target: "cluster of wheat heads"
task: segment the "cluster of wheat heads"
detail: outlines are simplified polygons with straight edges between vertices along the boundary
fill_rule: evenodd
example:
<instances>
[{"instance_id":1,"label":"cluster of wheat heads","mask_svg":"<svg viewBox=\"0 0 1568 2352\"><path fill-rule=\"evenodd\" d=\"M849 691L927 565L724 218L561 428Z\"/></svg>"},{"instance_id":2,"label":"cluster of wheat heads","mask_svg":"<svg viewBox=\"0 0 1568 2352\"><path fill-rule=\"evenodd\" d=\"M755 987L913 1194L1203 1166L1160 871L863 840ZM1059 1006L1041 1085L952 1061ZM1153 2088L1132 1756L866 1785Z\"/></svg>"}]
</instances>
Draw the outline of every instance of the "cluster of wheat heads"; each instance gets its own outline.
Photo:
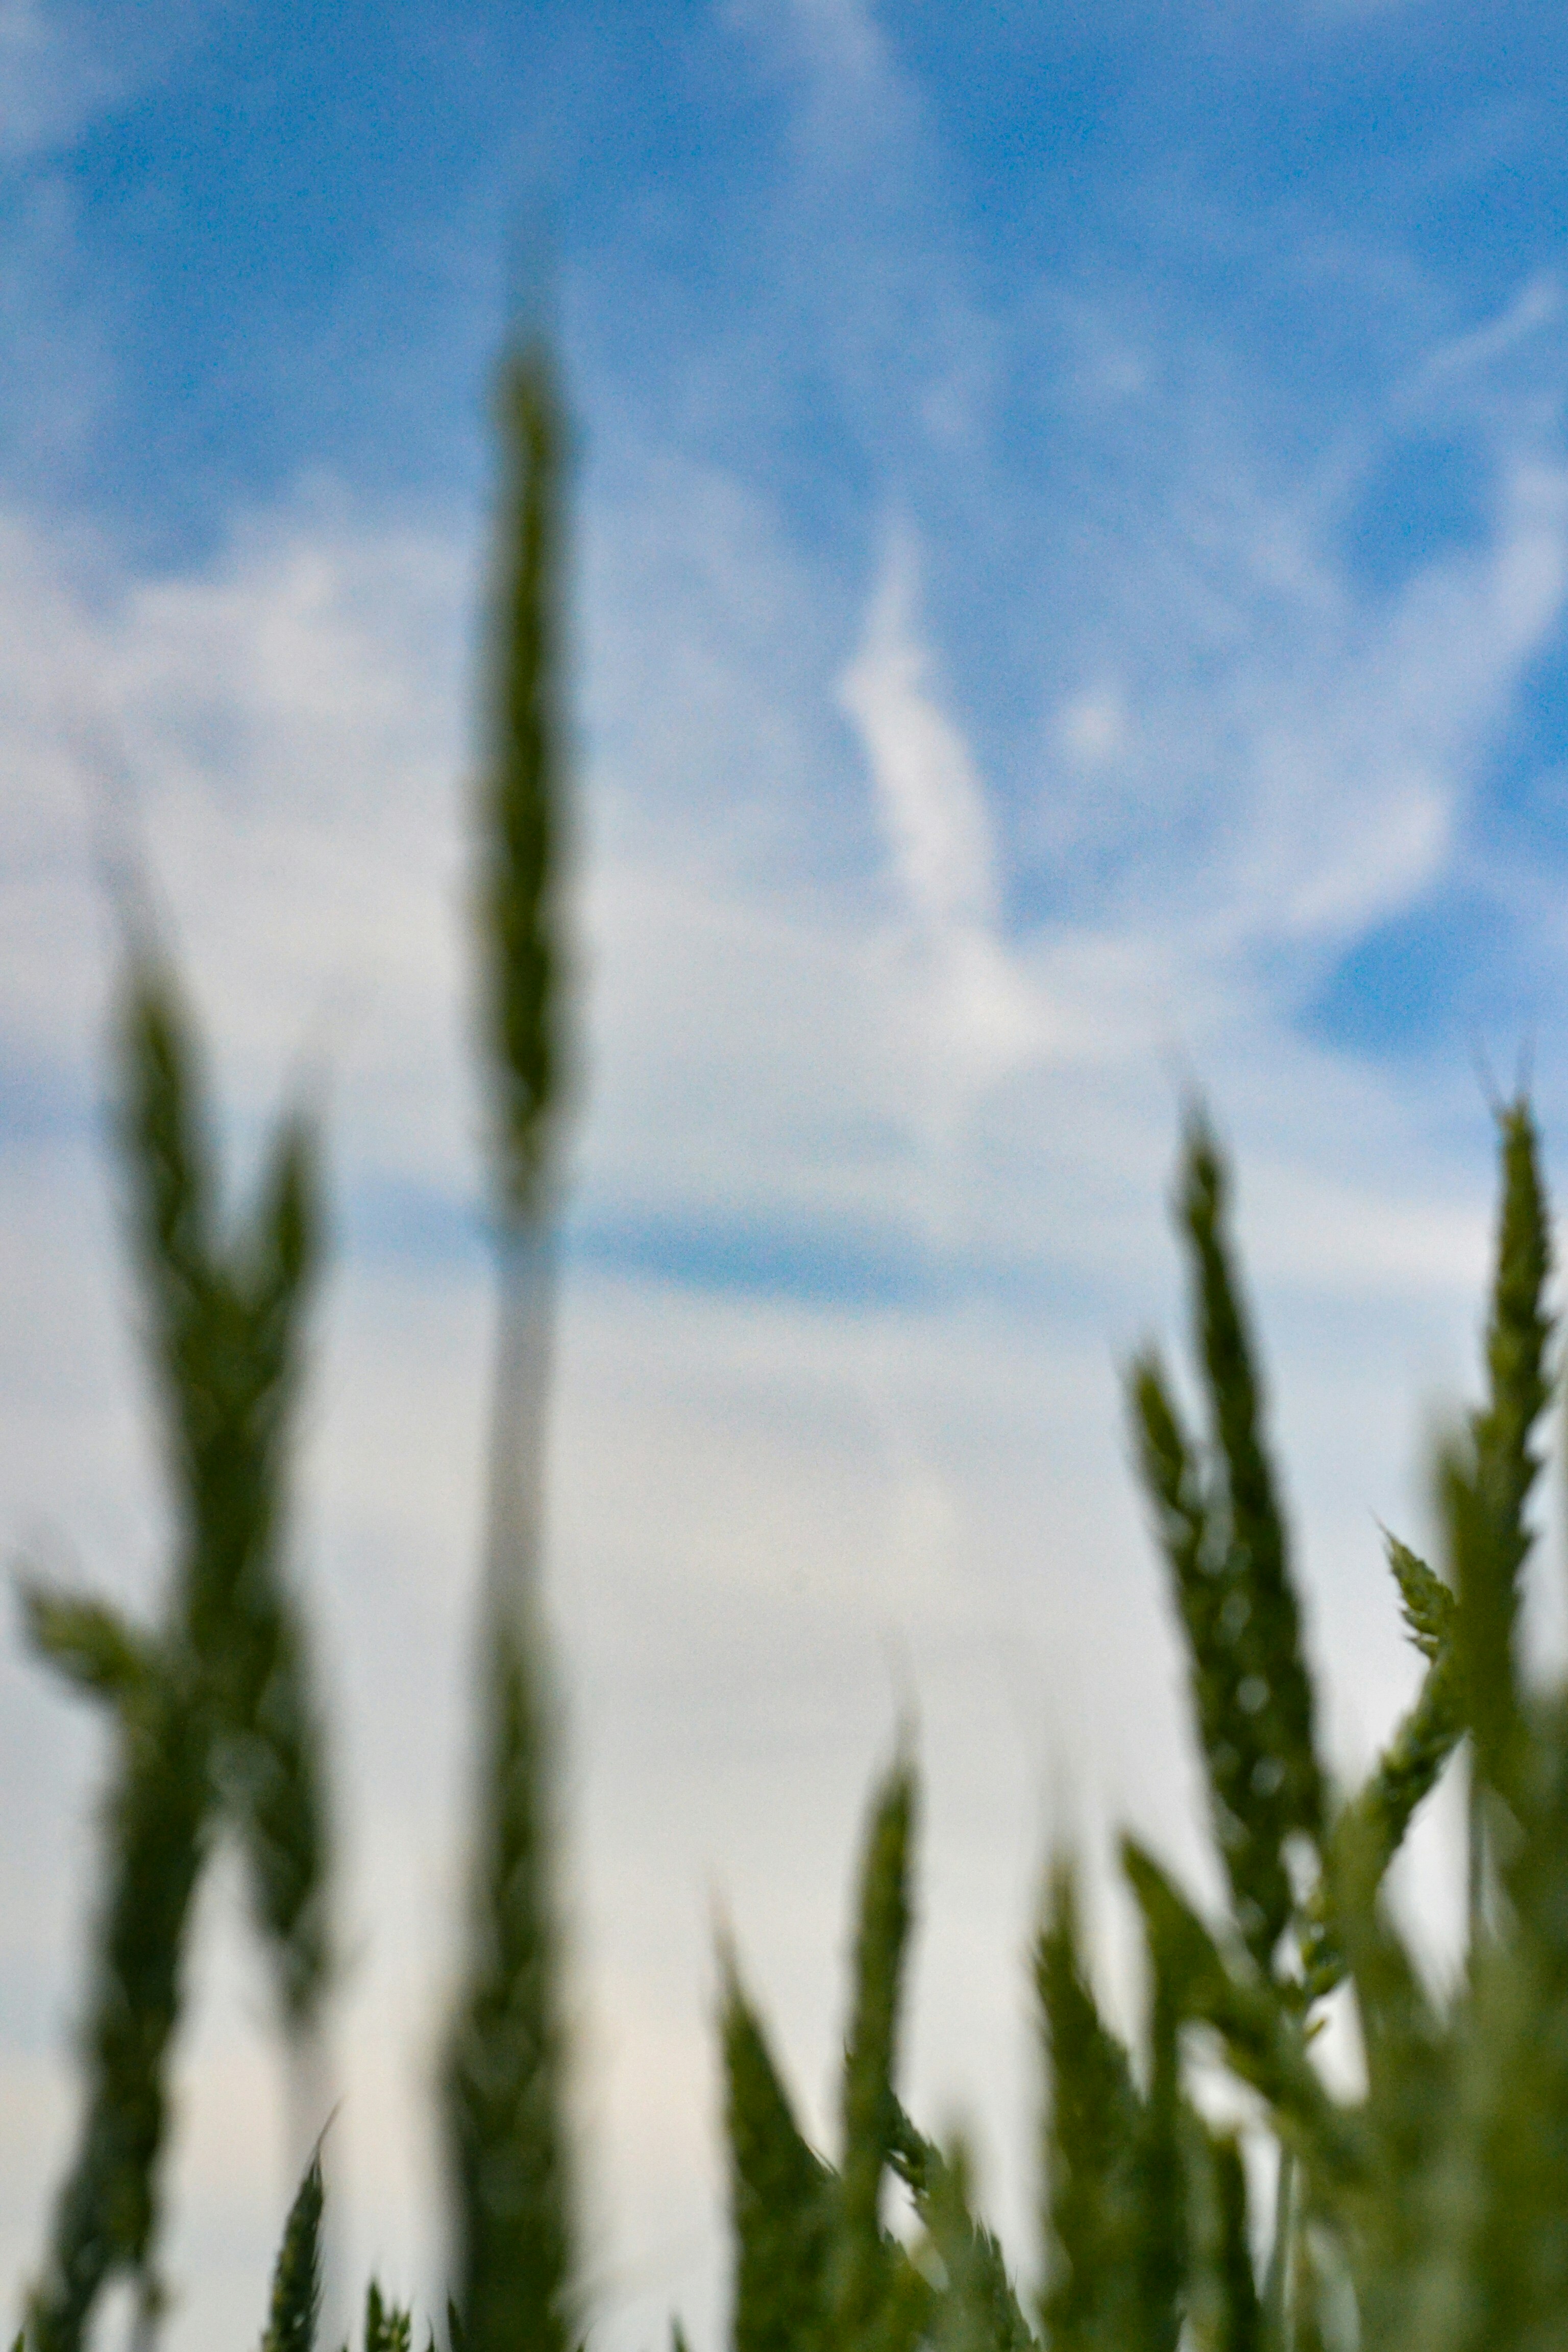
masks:
<instances>
[{"instance_id":1,"label":"cluster of wheat heads","mask_svg":"<svg viewBox=\"0 0 1568 2352\"><path fill-rule=\"evenodd\" d=\"M1227 1242L1222 1162L1201 1118L1185 1139L1177 1211L1192 1271L1194 1353L1209 1424L1200 1439L1184 1428L1157 1359L1136 1362L1128 1386L1141 1465L1187 1652L1192 1705L1229 1903L1224 1921L1206 1922L1152 1855L1126 1838L1121 1859L1143 1926L1149 2014L1138 2051L1129 2050L1100 2011L1079 1929L1071 1862L1054 1869L1034 1968L1049 2079L1043 2138L1045 2280L1031 2313L965 2191L962 2147L942 2154L910 2123L895 2092L895 2032L909 1901L910 1771L898 1767L874 1805L865 1858L837 2167L810 2150L732 1964L724 2006L738 2352L910 2352L921 2344L993 2352L1546 2352L1568 2346L1568 1696L1531 1696L1519 1681L1516 1632L1538 1426L1548 1401L1547 1219L1531 1117L1522 1103L1501 1114L1502 1206L1487 1349L1489 1400L1443 1456L1439 1480L1451 1582L1390 1537L1389 1561L1425 1671L1415 1703L1363 1787L1336 1801L1313 1743L1314 1708L1249 1339ZM1471 1778L1471 1941L1464 1979L1445 2005L1435 2002L1381 1900L1382 1881L1415 1813L1468 1734ZM1242 2147L1194 2084L1219 2060L1247 2095L1277 2149L1271 2216L1255 2231ZM1366 2057L1364 2096L1335 2098L1310 2051L1331 1995L1349 1984ZM884 2226L878 2191L890 2179L910 2190L918 2233L908 2243Z\"/></svg>"},{"instance_id":2,"label":"cluster of wheat heads","mask_svg":"<svg viewBox=\"0 0 1568 2352\"><path fill-rule=\"evenodd\" d=\"M1224 1919L1205 1920L1153 1857L1129 1839L1121 1858L1146 1946L1147 2022L1130 2047L1101 2014L1082 1939L1070 1861L1053 1869L1034 1968L1046 2060L1042 2285L1028 2294L974 2207L963 2146L933 2144L907 2116L896 2090L918 1789L902 1755L873 1796L861 1869L837 2158L808 2145L732 1948L720 1954L737 2352L1568 2352L1568 1700L1521 1682L1517 1627L1540 1424L1549 1399L1548 1223L1531 1118L1521 1102L1500 1114L1502 1201L1487 1347L1488 1398L1439 1463L1443 1574L1391 1537L1388 1559L1425 1672L1414 1704L1364 1787L1336 1793L1315 1745L1315 1708L1254 1358L1227 1234L1224 1166L1202 1118L1189 1125L1177 1191L1205 1427L1189 1430L1154 1355L1133 1365L1128 1391L1138 1454L1189 1664L1192 1708L1228 1901ZM307 2031L330 1977L323 1771L303 1619L279 1564L289 1423L316 1219L307 1131L285 1126L248 1228L219 1235L193 1054L167 969L145 950L132 958L122 1030L122 1138L154 1376L169 1423L179 1548L163 1624L144 1633L94 1602L30 1589L27 1623L40 1650L112 1708L117 1732L85 2027L82 2127L24 2335L36 2352L77 2352L100 2287L117 2271L137 2282L143 2335L159 2310L156 2241L166 2071L194 1886L216 1836L239 1838L289 2031ZM549 1665L538 1579L540 1440L548 1369L563 990L558 903L564 797L559 635L563 430L548 359L533 349L510 363L476 922L501 1312L489 1544L477 1647L475 1856L463 1977L440 2076L448 2160L449 2352L572 2352L585 2326L575 2267ZM1390 1920L1382 1883L1416 1810L1461 1749L1468 1758L1470 1944L1463 1977L1439 2002ZM323 2184L318 2158L299 2189L278 2260L264 2352L311 2352L318 2328ZM1311 2048L1333 1997L1353 2003L1366 2064L1361 2097L1333 2095ZM1207 2094L1227 2068L1278 2163L1251 2166ZM411 2352L413 2321L370 2288L364 2352ZM1273 2210L1254 2221L1248 2182L1266 2177ZM912 2218L891 2227L894 2183Z\"/></svg>"}]
</instances>

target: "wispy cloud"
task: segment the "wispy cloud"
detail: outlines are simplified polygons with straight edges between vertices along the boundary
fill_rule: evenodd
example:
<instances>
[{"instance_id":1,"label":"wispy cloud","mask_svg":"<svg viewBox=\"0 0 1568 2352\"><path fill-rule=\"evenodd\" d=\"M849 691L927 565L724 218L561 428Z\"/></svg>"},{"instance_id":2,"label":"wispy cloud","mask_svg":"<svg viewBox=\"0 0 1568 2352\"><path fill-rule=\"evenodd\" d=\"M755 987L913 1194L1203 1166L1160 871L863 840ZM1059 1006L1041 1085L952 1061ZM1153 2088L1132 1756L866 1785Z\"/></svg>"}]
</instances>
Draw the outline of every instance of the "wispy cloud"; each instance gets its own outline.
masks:
<instances>
[{"instance_id":1,"label":"wispy cloud","mask_svg":"<svg viewBox=\"0 0 1568 2352\"><path fill-rule=\"evenodd\" d=\"M1508 358L1542 331L1557 323L1563 313L1562 288L1554 274L1539 271L1529 278L1497 316L1442 344L1424 360L1415 378L1415 389L1424 393L1458 378L1473 378L1494 367L1500 359Z\"/></svg>"},{"instance_id":2,"label":"wispy cloud","mask_svg":"<svg viewBox=\"0 0 1568 2352\"><path fill-rule=\"evenodd\" d=\"M0 163L66 146L102 113L127 99L200 33L205 10L199 0L174 0L153 13L118 4L87 8L67 0L0 0Z\"/></svg>"},{"instance_id":3,"label":"wispy cloud","mask_svg":"<svg viewBox=\"0 0 1568 2352\"><path fill-rule=\"evenodd\" d=\"M843 675L838 691L863 744L917 968L910 977L921 994L930 1051L941 1057L949 1082L980 1087L1029 1055L1047 1034L1043 1012L1006 958L1001 932L1002 901L995 840L985 794L964 738L935 697L931 651L920 635L914 541L906 530L892 533L860 649Z\"/></svg>"}]
</instances>

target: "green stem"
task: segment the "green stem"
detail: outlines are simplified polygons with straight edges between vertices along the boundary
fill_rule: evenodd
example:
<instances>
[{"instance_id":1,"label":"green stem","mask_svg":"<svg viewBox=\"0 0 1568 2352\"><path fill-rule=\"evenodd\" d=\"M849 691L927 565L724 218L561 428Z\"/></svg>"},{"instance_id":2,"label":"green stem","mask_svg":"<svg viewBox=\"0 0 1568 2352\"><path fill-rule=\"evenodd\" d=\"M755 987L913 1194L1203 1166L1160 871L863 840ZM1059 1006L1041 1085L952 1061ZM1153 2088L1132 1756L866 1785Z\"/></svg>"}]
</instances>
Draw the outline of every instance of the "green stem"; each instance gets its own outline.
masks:
<instances>
[{"instance_id":1,"label":"green stem","mask_svg":"<svg viewBox=\"0 0 1568 2352\"><path fill-rule=\"evenodd\" d=\"M1467 1809L1467 1908L1469 1952L1472 1956L1478 1951L1485 1929L1486 1827L1483 1786L1477 1769L1473 1740L1470 1750Z\"/></svg>"},{"instance_id":2,"label":"green stem","mask_svg":"<svg viewBox=\"0 0 1568 2352\"><path fill-rule=\"evenodd\" d=\"M1268 2352L1289 2352L1289 2262L1294 2183L1294 2159L1291 2148L1282 2146L1279 2154L1273 2238L1264 2288L1264 2343Z\"/></svg>"}]
</instances>

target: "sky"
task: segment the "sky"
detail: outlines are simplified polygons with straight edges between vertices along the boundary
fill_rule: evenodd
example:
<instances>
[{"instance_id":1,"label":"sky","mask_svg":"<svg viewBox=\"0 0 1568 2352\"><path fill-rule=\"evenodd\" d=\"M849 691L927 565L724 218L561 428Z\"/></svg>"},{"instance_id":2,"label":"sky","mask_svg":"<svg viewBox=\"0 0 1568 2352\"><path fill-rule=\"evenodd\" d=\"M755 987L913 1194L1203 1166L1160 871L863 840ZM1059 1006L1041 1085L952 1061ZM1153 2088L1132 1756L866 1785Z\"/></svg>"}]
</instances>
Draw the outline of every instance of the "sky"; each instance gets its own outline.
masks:
<instances>
[{"instance_id":1,"label":"sky","mask_svg":"<svg viewBox=\"0 0 1568 2352\"><path fill-rule=\"evenodd\" d=\"M1028 2276L1036 2266L1037 2062L1026 1952L1055 1844L1089 1857L1107 1994L1135 2017L1125 1906L1105 1864L1116 1826L1133 1825L1212 1896L1179 1657L1128 1458L1122 1381L1153 1334L1181 1361L1184 1298L1167 1198L1185 1101L1199 1091L1231 1158L1333 1769L1348 1781L1394 1723L1417 1672L1380 1568L1380 1520L1424 1541L1434 1430L1473 1392L1492 1210L1491 1102L1528 1072L1551 1171L1568 1129L1568 64L1560 11L1449 0L0 1L0 1547L151 1612L167 1549L165 1501L120 1240L107 1055L118 953L106 869L139 859L202 1025L237 1197L279 1107L304 1092L321 1107L335 1246L312 1337L290 1538L330 1691L348 1962L333 2024L336 2287L437 2282L430 2087L462 1885L467 1644L474 1617L491 1333L464 898L492 469L488 404L509 324L551 322L574 415L573 737L579 1105L571 1146L552 1428L548 1587L560 1661L593 2340L636 2352L679 2309L700 2352L722 2340L715 1922L727 1922L814 2131L829 2144L851 1869L865 1797L906 1719L924 1790L910 2101L931 2127L962 2122L984 2195ZM0 2268L35 2266L74 2121L71 2037L104 1759L99 1734L23 1657L0 1644ZM293 2155L266 1998L226 1867L204 1897L181 2059L169 2352L245 2338L260 2309ZM1452 1953L1454 1823L1440 1805L1401 1868L1435 1969ZM1563 1539L1547 1529L1531 1597L1543 1661L1563 1650Z\"/></svg>"}]
</instances>

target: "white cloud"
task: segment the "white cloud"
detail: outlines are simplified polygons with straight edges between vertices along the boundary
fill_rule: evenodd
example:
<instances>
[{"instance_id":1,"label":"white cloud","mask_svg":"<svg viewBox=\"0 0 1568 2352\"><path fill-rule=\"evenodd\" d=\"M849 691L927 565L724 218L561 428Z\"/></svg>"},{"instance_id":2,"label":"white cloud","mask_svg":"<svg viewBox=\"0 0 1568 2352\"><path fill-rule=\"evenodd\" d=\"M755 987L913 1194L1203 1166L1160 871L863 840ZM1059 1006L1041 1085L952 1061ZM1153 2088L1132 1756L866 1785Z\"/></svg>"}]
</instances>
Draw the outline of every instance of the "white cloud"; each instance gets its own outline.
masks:
<instances>
[{"instance_id":1,"label":"white cloud","mask_svg":"<svg viewBox=\"0 0 1568 2352\"><path fill-rule=\"evenodd\" d=\"M1417 395L1426 395L1453 379L1481 375L1545 328L1557 323L1563 313L1562 288L1551 272L1540 271L1529 278L1498 316L1436 348L1417 370L1413 389Z\"/></svg>"},{"instance_id":2,"label":"white cloud","mask_svg":"<svg viewBox=\"0 0 1568 2352\"><path fill-rule=\"evenodd\" d=\"M922 1015L932 1050L942 1057L949 1085L981 1086L1040 1049L1049 1027L1046 1008L1024 987L1002 944L996 855L985 797L964 739L934 698L929 653L919 636L913 545L907 533L894 534L868 615L863 646L841 678L839 696L862 740L920 971L908 975L927 995Z\"/></svg>"},{"instance_id":3,"label":"white cloud","mask_svg":"<svg viewBox=\"0 0 1568 2352\"><path fill-rule=\"evenodd\" d=\"M1033 594L1045 670L1033 812L1022 839L1067 918L1160 940L1186 966L1224 968L1226 990L1270 986L1284 1014L1293 989L1310 993L1346 943L1382 919L1415 904L1451 869L1490 750L1502 740L1517 688L1562 618L1568 530L1563 461L1532 425L1500 410L1477 421L1496 459L1499 487L1482 544L1441 551L1389 594L1361 587L1337 551L1344 493L1335 472L1268 479L1237 406L1205 380L1197 430L1176 398L1131 422L1095 412L1092 443L1112 481L1133 479L1131 443L1142 452L1136 496L1110 491Z\"/></svg>"},{"instance_id":4,"label":"white cloud","mask_svg":"<svg viewBox=\"0 0 1568 2352\"><path fill-rule=\"evenodd\" d=\"M0 152L15 156L69 135L107 100L115 88L114 78L82 43L85 26L68 22L58 8L46 9L42 0L0 0Z\"/></svg>"},{"instance_id":5,"label":"white cloud","mask_svg":"<svg viewBox=\"0 0 1568 2352\"><path fill-rule=\"evenodd\" d=\"M726 0L724 14L730 23L793 53L826 86L837 85L840 103L847 82L862 96L868 89L887 84L890 68L886 43L869 0Z\"/></svg>"},{"instance_id":6,"label":"white cloud","mask_svg":"<svg viewBox=\"0 0 1568 2352\"><path fill-rule=\"evenodd\" d=\"M929 678L931 657L917 635L914 551L907 533L894 535L869 612L862 650L844 675L840 696L862 734L901 885L916 919L933 928L994 929L998 898L994 850L983 791L963 737L934 699Z\"/></svg>"},{"instance_id":7,"label":"white cloud","mask_svg":"<svg viewBox=\"0 0 1568 2352\"><path fill-rule=\"evenodd\" d=\"M1 1033L13 1063L84 1081L83 1055L96 1044L113 949L108 881L127 867L146 877L221 1039L224 1086L252 1120L265 1099L324 1064L337 1084L343 1121L386 1170L452 1179L461 1153L461 1096L451 1076L459 1025L457 921L466 884L452 781L464 765L461 555L450 539L401 527L381 529L309 507L289 522L254 531L198 580L125 582L102 551L76 548L64 564L19 522L5 529L0 589L5 617L6 763L15 786L5 801Z\"/></svg>"},{"instance_id":8,"label":"white cloud","mask_svg":"<svg viewBox=\"0 0 1568 2352\"><path fill-rule=\"evenodd\" d=\"M103 112L120 103L163 67L170 57L200 31L201 13L185 0L171 0L154 12L111 4L89 9L61 0L0 0L0 160L12 160L67 145Z\"/></svg>"},{"instance_id":9,"label":"white cloud","mask_svg":"<svg viewBox=\"0 0 1568 2352\"><path fill-rule=\"evenodd\" d=\"M1130 725L1121 694L1113 684L1078 693L1061 706L1058 715L1058 735L1063 749L1074 762L1088 769L1105 766L1127 750Z\"/></svg>"}]
</instances>

